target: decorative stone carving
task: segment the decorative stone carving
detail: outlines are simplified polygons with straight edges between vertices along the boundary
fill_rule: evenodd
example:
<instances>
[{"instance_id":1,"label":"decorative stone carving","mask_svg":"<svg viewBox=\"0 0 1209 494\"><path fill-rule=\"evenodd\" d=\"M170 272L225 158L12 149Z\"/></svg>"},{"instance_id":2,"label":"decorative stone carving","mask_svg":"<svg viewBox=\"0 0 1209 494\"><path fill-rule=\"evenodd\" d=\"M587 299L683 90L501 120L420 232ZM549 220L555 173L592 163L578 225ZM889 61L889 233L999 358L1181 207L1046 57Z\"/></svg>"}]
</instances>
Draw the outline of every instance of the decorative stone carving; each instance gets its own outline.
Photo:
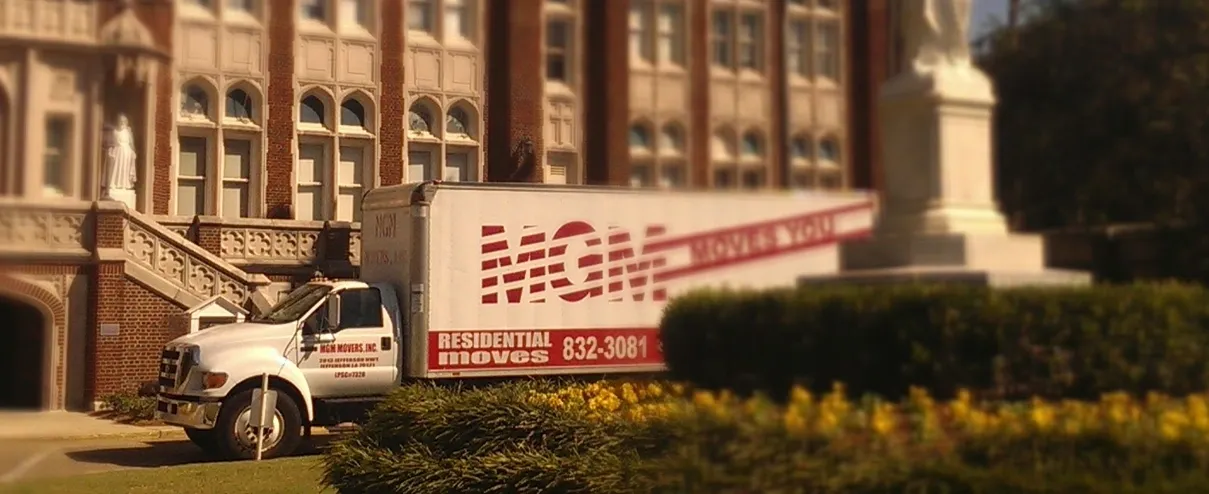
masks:
<instances>
[{"instance_id":1,"label":"decorative stone carving","mask_svg":"<svg viewBox=\"0 0 1209 494\"><path fill-rule=\"evenodd\" d=\"M99 37L102 43L116 52L117 57L113 60L116 82L122 83L129 79L139 84L148 84L154 81L159 62L167 60L167 56L157 48L154 39L149 30L138 17L133 7L133 0L120 0L120 12L101 27Z\"/></svg>"},{"instance_id":2,"label":"decorative stone carving","mask_svg":"<svg viewBox=\"0 0 1209 494\"><path fill-rule=\"evenodd\" d=\"M208 298L214 295L223 295L240 304L244 303L248 296L248 288L243 281L225 273L217 267L210 264L202 257L190 254L187 250L175 244L167 237L162 238L154 232L137 224L130 224L125 249L129 258L193 294L203 298Z\"/></svg>"},{"instance_id":3,"label":"decorative stone carving","mask_svg":"<svg viewBox=\"0 0 1209 494\"><path fill-rule=\"evenodd\" d=\"M223 229L221 236L221 254L225 259L252 261L294 261L313 262L317 256L316 243L319 235L319 231L243 228Z\"/></svg>"},{"instance_id":4,"label":"decorative stone carving","mask_svg":"<svg viewBox=\"0 0 1209 494\"><path fill-rule=\"evenodd\" d=\"M73 212L26 210L5 207L0 209L0 244L10 250L20 250L32 252L44 252L48 250L57 250L72 249L85 250L85 232L90 223L88 214L81 212Z\"/></svg>"}]
</instances>

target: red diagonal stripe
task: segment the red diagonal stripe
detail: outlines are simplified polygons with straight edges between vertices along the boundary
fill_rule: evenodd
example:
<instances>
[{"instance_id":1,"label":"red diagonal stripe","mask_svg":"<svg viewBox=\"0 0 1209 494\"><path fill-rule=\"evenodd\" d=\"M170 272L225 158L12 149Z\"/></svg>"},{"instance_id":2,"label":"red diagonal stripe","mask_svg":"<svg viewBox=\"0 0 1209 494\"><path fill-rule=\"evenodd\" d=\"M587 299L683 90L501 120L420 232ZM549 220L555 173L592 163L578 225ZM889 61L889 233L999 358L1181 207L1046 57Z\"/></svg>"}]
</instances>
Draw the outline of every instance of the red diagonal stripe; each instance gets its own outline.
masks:
<instances>
[{"instance_id":1,"label":"red diagonal stripe","mask_svg":"<svg viewBox=\"0 0 1209 494\"><path fill-rule=\"evenodd\" d=\"M773 226L790 222L806 220L821 217L833 216L866 210L870 210L874 207L872 201L844 206L787 217L733 226L721 229L704 231L691 234L652 241L644 245L644 253L650 253L667 250L691 244L706 238L741 232L757 228Z\"/></svg>"}]
</instances>

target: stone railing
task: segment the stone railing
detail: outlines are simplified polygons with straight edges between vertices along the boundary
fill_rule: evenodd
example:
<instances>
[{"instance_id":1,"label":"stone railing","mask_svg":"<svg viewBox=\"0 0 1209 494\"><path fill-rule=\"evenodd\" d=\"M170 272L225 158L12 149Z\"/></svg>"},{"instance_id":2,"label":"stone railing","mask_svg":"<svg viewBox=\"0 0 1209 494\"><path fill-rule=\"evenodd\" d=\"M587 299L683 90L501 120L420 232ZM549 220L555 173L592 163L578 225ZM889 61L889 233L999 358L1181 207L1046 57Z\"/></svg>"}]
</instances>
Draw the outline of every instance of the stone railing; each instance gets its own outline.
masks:
<instances>
[{"instance_id":1,"label":"stone railing","mask_svg":"<svg viewBox=\"0 0 1209 494\"><path fill-rule=\"evenodd\" d=\"M234 265L255 270L279 267L312 267L337 271L360 266L360 223L253 219L231 219L208 216L190 217L178 217L158 216L155 221L181 237L193 242Z\"/></svg>"},{"instance_id":2,"label":"stone railing","mask_svg":"<svg viewBox=\"0 0 1209 494\"><path fill-rule=\"evenodd\" d=\"M80 259L85 260L91 257L94 243L94 203L71 200L49 202L0 198L0 257L22 257L35 256L41 258Z\"/></svg>"},{"instance_id":3,"label":"stone railing","mask_svg":"<svg viewBox=\"0 0 1209 494\"><path fill-rule=\"evenodd\" d=\"M264 275L247 273L226 260L208 251L170 227L162 225L149 217L126 209L126 236L123 249L129 261L134 262L192 294L204 299L216 295L222 295L239 304L245 304L257 288L268 285L270 281ZM102 203L97 207L122 207L114 203Z\"/></svg>"}]
</instances>

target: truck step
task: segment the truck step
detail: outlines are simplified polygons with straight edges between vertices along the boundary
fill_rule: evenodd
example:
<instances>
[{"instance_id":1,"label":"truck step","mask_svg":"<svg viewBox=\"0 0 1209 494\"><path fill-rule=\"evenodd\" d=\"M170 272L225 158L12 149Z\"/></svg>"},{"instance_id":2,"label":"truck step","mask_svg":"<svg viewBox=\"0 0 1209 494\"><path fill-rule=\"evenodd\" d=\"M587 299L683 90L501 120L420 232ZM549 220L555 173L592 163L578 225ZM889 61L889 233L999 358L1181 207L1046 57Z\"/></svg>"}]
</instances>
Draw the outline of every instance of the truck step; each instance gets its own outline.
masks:
<instances>
[{"instance_id":1,"label":"truck step","mask_svg":"<svg viewBox=\"0 0 1209 494\"><path fill-rule=\"evenodd\" d=\"M344 423L338 424L331 426L325 428L329 433L338 434L355 432L361 428L358 424L351 422L346 422Z\"/></svg>"}]
</instances>

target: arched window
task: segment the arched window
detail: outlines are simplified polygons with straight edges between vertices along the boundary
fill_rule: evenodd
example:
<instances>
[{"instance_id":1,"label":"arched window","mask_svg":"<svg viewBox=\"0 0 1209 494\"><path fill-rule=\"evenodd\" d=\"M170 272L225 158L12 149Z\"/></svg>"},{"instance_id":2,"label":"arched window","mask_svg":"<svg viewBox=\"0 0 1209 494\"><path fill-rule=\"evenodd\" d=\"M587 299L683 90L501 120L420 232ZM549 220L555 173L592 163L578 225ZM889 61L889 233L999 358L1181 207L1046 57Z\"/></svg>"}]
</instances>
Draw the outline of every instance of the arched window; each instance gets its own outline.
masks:
<instances>
[{"instance_id":1,"label":"arched window","mask_svg":"<svg viewBox=\"0 0 1209 494\"><path fill-rule=\"evenodd\" d=\"M762 143L759 135L755 132L749 132L744 135L742 143L742 154L747 157L759 156L763 154Z\"/></svg>"},{"instance_id":2,"label":"arched window","mask_svg":"<svg viewBox=\"0 0 1209 494\"><path fill-rule=\"evenodd\" d=\"M468 124L469 120L467 114L463 109L454 107L448 112L446 120L446 128L448 134L459 135L467 137L471 135Z\"/></svg>"},{"instance_id":3,"label":"arched window","mask_svg":"<svg viewBox=\"0 0 1209 494\"><path fill-rule=\"evenodd\" d=\"M345 100L341 106L341 126L356 127L368 130L368 126L366 120L366 112L364 107L360 102L352 98Z\"/></svg>"},{"instance_id":4,"label":"arched window","mask_svg":"<svg viewBox=\"0 0 1209 494\"><path fill-rule=\"evenodd\" d=\"M428 109L420 102L415 102L411 107L409 111L409 130L413 132L432 134L433 125L432 124L432 116Z\"/></svg>"},{"instance_id":5,"label":"arched window","mask_svg":"<svg viewBox=\"0 0 1209 494\"><path fill-rule=\"evenodd\" d=\"M716 131L712 137L711 141L711 158L715 161L725 162L735 160L734 145L735 134L729 129L724 128Z\"/></svg>"},{"instance_id":6,"label":"arched window","mask_svg":"<svg viewBox=\"0 0 1209 494\"><path fill-rule=\"evenodd\" d=\"M810 140L808 138L799 136L792 139L791 144L791 148L792 158L798 160L810 160L812 152Z\"/></svg>"},{"instance_id":7,"label":"arched window","mask_svg":"<svg viewBox=\"0 0 1209 494\"><path fill-rule=\"evenodd\" d=\"M234 89L228 92L226 100L226 116L233 119L249 121L253 120L253 103L251 98L246 91L239 89Z\"/></svg>"},{"instance_id":8,"label":"arched window","mask_svg":"<svg viewBox=\"0 0 1209 494\"><path fill-rule=\"evenodd\" d=\"M820 143L819 150L819 156L821 160L829 161L839 163L840 161L840 148L838 142L833 138L826 138Z\"/></svg>"},{"instance_id":9,"label":"arched window","mask_svg":"<svg viewBox=\"0 0 1209 494\"><path fill-rule=\"evenodd\" d=\"M680 127L674 124L668 124L663 127L661 131L660 148L665 151L670 152L682 152L684 144L683 139L683 132Z\"/></svg>"},{"instance_id":10,"label":"arched window","mask_svg":"<svg viewBox=\"0 0 1209 494\"><path fill-rule=\"evenodd\" d=\"M646 126L641 124L633 124L630 129L629 140L631 150L649 150L651 146L650 134Z\"/></svg>"},{"instance_id":11,"label":"arched window","mask_svg":"<svg viewBox=\"0 0 1209 494\"><path fill-rule=\"evenodd\" d=\"M309 124L326 125L325 112L325 106L321 99L313 94L305 97L301 102L300 115L300 122Z\"/></svg>"},{"instance_id":12,"label":"arched window","mask_svg":"<svg viewBox=\"0 0 1209 494\"><path fill-rule=\"evenodd\" d=\"M209 95L199 86L195 84L189 84L182 92L180 113L184 116L210 118L209 103Z\"/></svg>"}]
</instances>

